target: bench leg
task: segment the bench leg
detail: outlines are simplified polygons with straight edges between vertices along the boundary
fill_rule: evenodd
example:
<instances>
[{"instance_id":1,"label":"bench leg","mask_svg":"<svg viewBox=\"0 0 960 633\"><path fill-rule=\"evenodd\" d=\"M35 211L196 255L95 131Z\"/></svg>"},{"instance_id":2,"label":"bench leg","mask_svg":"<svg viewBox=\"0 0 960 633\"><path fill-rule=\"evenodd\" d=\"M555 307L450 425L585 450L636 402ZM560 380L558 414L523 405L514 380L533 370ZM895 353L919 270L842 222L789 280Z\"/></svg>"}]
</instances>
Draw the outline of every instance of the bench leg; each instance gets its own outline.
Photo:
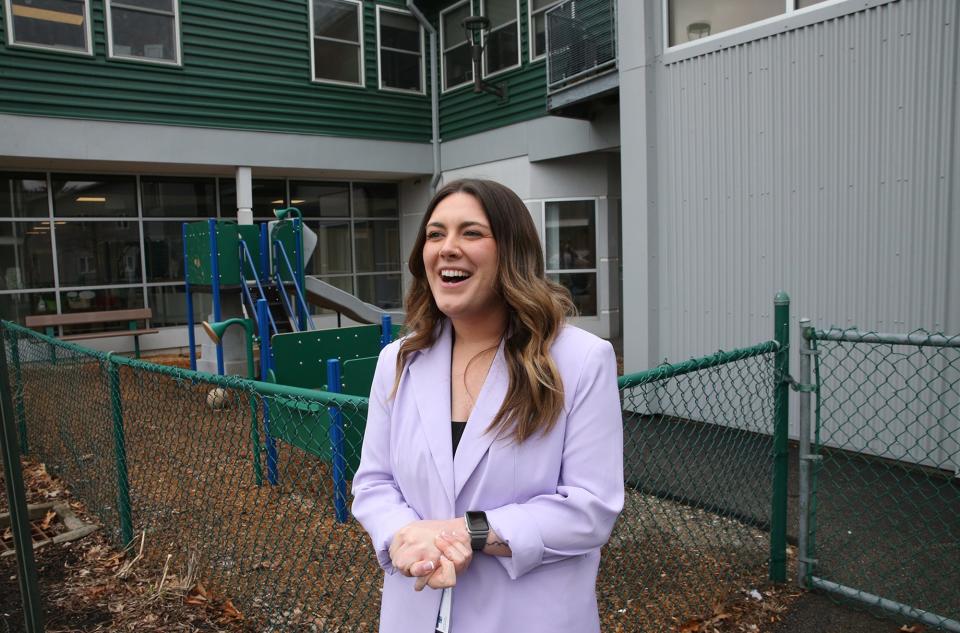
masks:
<instances>
[{"instance_id":1,"label":"bench leg","mask_svg":"<svg viewBox=\"0 0 960 633\"><path fill-rule=\"evenodd\" d=\"M134 337L135 341L135 357L136 359L140 359L140 351L139 336L135 335Z\"/></svg>"}]
</instances>

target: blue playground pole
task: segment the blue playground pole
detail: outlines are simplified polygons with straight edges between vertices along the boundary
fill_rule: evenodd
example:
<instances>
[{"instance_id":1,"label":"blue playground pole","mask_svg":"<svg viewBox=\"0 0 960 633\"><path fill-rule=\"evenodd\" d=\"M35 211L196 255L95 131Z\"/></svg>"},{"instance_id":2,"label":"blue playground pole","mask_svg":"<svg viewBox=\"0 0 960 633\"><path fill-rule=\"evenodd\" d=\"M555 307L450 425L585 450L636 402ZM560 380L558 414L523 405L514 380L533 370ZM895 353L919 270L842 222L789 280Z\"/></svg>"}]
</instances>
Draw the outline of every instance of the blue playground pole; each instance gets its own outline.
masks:
<instances>
[{"instance_id":1,"label":"blue playground pole","mask_svg":"<svg viewBox=\"0 0 960 633\"><path fill-rule=\"evenodd\" d=\"M188 222L182 223L182 236L186 305L188 325L188 339L190 363L191 370L196 371L197 367L196 362L195 335L195 325L193 313L193 304L191 286L189 279L189 266L187 240L187 232Z\"/></svg>"},{"instance_id":2,"label":"blue playground pole","mask_svg":"<svg viewBox=\"0 0 960 633\"><path fill-rule=\"evenodd\" d=\"M270 330L268 301L261 297L256 303L257 320L260 340L260 353L261 381L268 382L271 362ZM272 485L276 485L278 480L277 457L277 450L276 443L270 432L269 402L264 398L264 431L266 451L267 470L268 482Z\"/></svg>"},{"instance_id":3,"label":"blue playground pole","mask_svg":"<svg viewBox=\"0 0 960 633\"><path fill-rule=\"evenodd\" d=\"M302 294L305 294L305 283L303 257L303 222L301 218L294 218L294 244L295 272L297 276L296 284L299 286ZM299 328L301 332L307 329L307 320L308 316L303 310L303 306L298 303L297 307Z\"/></svg>"},{"instance_id":4,"label":"blue playground pole","mask_svg":"<svg viewBox=\"0 0 960 633\"><path fill-rule=\"evenodd\" d=\"M269 278L269 246L268 223L265 222L260 225L260 246L261 274L258 276L262 284Z\"/></svg>"},{"instance_id":5,"label":"blue playground pole","mask_svg":"<svg viewBox=\"0 0 960 633\"><path fill-rule=\"evenodd\" d=\"M213 301L214 321L217 322L222 321L220 297L220 288L219 255L216 235L217 225L217 220L211 218L208 222L210 247L211 269L211 277ZM224 375L224 360L222 343L216 344L216 351L218 374Z\"/></svg>"},{"instance_id":6,"label":"blue playground pole","mask_svg":"<svg viewBox=\"0 0 960 633\"><path fill-rule=\"evenodd\" d=\"M329 406L328 410L330 415L330 436L333 466L334 499L336 520L341 523L346 523L348 518L346 502L346 466L344 450L344 437L342 415L339 406ZM341 368L339 359L333 358L327 361L327 391L334 393L341 393Z\"/></svg>"},{"instance_id":7,"label":"blue playground pole","mask_svg":"<svg viewBox=\"0 0 960 633\"><path fill-rule=\"evenodd\" d=\"M391 315L387 314L382 316L381 327L381 334L380 343L381 349L389 344L392 340L392 320Z\"/></svg>"}]
</instances>

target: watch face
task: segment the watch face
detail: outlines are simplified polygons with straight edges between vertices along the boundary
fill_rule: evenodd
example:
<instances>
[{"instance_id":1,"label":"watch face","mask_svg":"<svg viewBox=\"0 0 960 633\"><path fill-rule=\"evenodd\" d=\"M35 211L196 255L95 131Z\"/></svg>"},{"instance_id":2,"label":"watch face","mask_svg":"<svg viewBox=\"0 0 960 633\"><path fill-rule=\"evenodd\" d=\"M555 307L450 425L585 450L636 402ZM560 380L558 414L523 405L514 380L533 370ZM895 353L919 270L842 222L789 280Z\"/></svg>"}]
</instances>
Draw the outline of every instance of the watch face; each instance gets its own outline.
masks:
<instances>
[{"instance_id":1,"label":"watch face","mask_svg":"<svg viewBox=\"0 0 960 633\"><path fill-rule=\"evenodd\" d=\"M473 532L481 532L490 530L484 512L466 512L466 517L469 530Z\"/></svg>"}]
</instances>

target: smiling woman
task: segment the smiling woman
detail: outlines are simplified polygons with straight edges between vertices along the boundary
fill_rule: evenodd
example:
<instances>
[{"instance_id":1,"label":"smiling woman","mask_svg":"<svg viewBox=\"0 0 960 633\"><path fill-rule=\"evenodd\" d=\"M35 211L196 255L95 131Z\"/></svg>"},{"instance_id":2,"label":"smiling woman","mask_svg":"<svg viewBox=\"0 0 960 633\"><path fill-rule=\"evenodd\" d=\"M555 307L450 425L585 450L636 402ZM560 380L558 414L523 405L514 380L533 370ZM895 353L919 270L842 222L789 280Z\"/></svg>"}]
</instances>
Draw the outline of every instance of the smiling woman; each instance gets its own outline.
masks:
<instances>
[{"instance_id":1,"label":"smiling woman","mask_svg":"<svg viewBox=\"0 0 960 633\"><path fill-rule=\"evenodd\" d=\"M380 633L475 633L510 629L538 633L598 633L599 625L595 588L601 552L623 503L622 430L615 358L610 343L564 323L573 309L568 290L546 278L539 239L530 214L515 193L493 181L463 180L443 186L427 208L408 265L414 279L406 299L408 335L382 350L374 379L360 465L354 479L354 514L368 532L384 572Z\"/></svg>"}]
</instances>

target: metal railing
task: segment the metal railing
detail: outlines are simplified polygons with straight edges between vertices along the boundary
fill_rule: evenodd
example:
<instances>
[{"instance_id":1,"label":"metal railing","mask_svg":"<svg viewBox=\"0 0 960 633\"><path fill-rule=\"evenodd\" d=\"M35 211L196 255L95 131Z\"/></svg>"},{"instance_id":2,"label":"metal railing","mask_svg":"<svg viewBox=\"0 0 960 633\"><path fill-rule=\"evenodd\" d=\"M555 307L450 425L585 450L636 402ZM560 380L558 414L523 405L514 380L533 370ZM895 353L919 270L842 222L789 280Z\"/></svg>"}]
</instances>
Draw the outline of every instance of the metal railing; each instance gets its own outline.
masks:
<instances>
[{"instance_id":1,"label":"metal railing","mask_svg":"<svg viewBox=\"0 0 960 633\"><path fill-rule=\"evenodd\" d=\"M596 75L616 68L617 60L616 0L566 0L546 12L546 58L548 91L555 91Z\"/></svg>"}]
</instances>

